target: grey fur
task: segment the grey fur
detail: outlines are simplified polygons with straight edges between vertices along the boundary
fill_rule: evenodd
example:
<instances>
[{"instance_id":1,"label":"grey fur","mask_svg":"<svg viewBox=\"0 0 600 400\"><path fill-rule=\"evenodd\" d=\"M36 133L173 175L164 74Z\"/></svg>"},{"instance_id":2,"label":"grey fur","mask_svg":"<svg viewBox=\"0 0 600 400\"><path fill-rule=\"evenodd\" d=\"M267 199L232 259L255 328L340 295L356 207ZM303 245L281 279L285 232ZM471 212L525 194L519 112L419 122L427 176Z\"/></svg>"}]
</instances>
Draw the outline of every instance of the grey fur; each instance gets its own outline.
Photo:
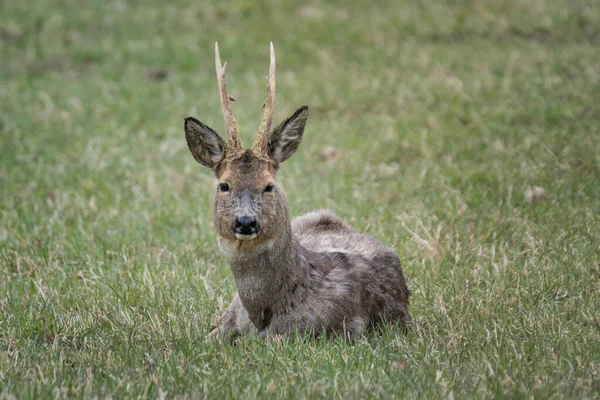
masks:
<instances>
[{"instance_id":1,"label":"grey fur","mask_svg":"<svg viewBox=\"0 0 600 400\"><path fill-rule=\"evenodd\" d=\"M211 333L212 337L229 338L232 334L244 332L256 334L260 337L271 335L286 335L295 331L311 333L316 336L326 333L342 334L352 339L362 334L366 328L375 326L383 320L394 321L405 327L410 327L411 318L408 309L410 291L406 285L398 258L394 251L371 237L358 233L329 211L325 210L308 214L297 219L291 225L288 218L285 234L254 251L240 252L221 246L230 263L238 289L231 304L220 319L217 326Z\"/></svg>"},{"instance_id":2,"label":"grey fur","mask_svg":"<svg viewBox=\"0 0 600 400\"><path fill-rule=\"evenodd\" d=\"M216 191L213 209L213 222L218 234L219 246L229 262L238 290L231 303L210 334L210 338L228 338L237 333L250 333L262 338L272 335L288 335L294 332L308 332L317 337L325 333L342 334L352 340L383 320L395 322L406 328L410 327L411 319L408 309L410 292L407 287L398 257L393 250L373 238L357 232L330 211L325 210L311 213L290 222L288 204L283 190L274 180L280 164L289 158L301 143L309 109L305 105L270 133L267 150L262 145L252 150L231 145L226 154L224 141L211 129L194 118L186 118L185 133L190 151L199 163L212 169L225 189ZM233 228L240 217L253 217L260 228L260 232L250 235L238 235ZM226 113L226 123L232 123L232 115ZM222 85L222 96L227 94Z\"/></svg>"}]
</instances>

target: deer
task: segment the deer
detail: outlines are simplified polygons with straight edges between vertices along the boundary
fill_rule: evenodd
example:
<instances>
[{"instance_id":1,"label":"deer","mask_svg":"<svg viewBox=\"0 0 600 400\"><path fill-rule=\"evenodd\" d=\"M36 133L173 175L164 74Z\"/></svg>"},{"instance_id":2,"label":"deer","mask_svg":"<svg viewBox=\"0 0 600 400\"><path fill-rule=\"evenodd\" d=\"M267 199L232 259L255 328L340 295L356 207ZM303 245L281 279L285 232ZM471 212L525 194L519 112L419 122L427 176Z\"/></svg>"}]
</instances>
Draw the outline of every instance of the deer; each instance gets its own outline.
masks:
<instances>
[{"instance_id":1,"label":"deer","mask_svg":"<svg viewBox=\"0 0 600 400\"><path fill-rule=\"evenodd\" d=\"M275 53L272 41L270 47L270 62L263 116L252 148L243 149L231 106L232 97L227 90L225 72L227 63L221 64L218 43L215 43L215 64L221 105L227 136L227 143L212 129L192 116L185 119L185 136L190 152L198 163L211 169L218 181L212 211L212 217L220 250L228 262L237 288L233 299L208 335L207 340L230 340L241 333L259 338L284 337L300 333L314 337L342 335L353 340L385 321L390 321L405 329L410 329L411 319L408 309L410 292L405 281L399 258L395 251L372 237L358 232L330 210L315 211L291 220L286 194L275 178L280 166L296 152L302 140L309 113L307 106L302 106L282 123L271 130L275 106Z\"/></svg>"}]
</instances>

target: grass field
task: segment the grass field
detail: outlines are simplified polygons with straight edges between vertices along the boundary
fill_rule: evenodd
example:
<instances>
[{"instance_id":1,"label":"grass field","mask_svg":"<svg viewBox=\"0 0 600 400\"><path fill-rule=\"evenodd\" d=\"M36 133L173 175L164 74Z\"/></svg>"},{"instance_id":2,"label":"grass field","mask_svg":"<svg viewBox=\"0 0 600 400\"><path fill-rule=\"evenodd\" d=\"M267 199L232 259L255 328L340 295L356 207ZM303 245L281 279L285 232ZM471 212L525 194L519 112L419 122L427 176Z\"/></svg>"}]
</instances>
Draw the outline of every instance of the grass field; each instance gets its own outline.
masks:
<instances>
[{"instance_id":1,"label":"grass field","mask_svg":"<svg viewBox=\"0 0 600 400\"><path fill-rule=\"evenodd\" d=\"M479 397L598 398L600 393L600 6L596 0L422 1L291 2L211 1L101 1L48 0L37 2L3 0L0 11L0 398L102 397L327 398ZM359 229L396 248L412 289L413 331L405 335L388 327L381 335L371 334L352 345L336 340L291 339L275 345L241 338L234 347L203 343L209 324L235 292L233 278L217 247L210 215L216 180L190 156L183 134L183 118L194 115L224 135L214 69L214 40L228 64L228 82L243 140L249 145L260 120L270 39L278 55L277 122L305 103L312 110L301 149L280 171L293 215L328 207Z\"/></svg>"}]
</instances>

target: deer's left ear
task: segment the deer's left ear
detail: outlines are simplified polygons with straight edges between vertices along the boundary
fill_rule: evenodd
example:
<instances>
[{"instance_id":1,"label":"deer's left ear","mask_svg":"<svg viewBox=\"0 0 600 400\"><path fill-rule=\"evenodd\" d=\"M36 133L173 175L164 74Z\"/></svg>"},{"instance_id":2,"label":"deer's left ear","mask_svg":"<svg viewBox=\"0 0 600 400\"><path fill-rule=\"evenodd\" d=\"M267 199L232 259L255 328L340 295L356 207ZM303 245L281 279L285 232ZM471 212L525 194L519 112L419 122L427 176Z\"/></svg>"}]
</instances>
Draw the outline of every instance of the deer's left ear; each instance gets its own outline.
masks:
<instances>
[{"instance_id":1,"label":"deer's left ear","mask_svg":"<svg viewBox=\"0 0 600 400\"><path fill-rule=\"evenodd\" d=\"M290 117L274 129L271 133L269 139L268 153L272 160L279 164L287 160L298 148L302 140L304 130L308 115L308 106L304 106L299 109Z\"/></svg>"}]
</instances>

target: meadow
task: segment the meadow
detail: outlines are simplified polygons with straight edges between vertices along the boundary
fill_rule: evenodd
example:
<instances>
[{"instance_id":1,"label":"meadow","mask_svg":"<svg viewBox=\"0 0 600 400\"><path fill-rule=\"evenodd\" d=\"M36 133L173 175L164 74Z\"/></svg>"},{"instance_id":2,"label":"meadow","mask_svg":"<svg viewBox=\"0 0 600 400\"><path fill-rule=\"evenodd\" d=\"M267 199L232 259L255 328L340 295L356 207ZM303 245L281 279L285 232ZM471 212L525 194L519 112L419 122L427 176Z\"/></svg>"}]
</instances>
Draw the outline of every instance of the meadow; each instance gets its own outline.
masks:
<instances>
[{"instance_id":1,"label":"meadow","mask_svg":"<svg viewBox=\"0 0 600 400\"><path fill-rule=\"evenodd\" d=\"M323 1L296 2L112 0L104 1L46 0L35 2L4 0L0 4L0 398L596 398L600 397L600 6L597 0L525 0ZM270 40L277 50L277 123L305 103L311 112L301 149L284 165L279 175L294 215L328 207L357 228L396 248L413 294L410 302L415 328L406 334L389 327L350 344L339 339L317 340L299 336L273 344L240 337L233 346L203 342L211 323L235 292L233 277L218 249L210 215L216 179L194 161L186 146L183 119L193 115L224 135L214 68L214 41L228 65L228 87L237 101L232 106L245 144L250 145L262 114Z\"/></svg>"}]
</instances>

